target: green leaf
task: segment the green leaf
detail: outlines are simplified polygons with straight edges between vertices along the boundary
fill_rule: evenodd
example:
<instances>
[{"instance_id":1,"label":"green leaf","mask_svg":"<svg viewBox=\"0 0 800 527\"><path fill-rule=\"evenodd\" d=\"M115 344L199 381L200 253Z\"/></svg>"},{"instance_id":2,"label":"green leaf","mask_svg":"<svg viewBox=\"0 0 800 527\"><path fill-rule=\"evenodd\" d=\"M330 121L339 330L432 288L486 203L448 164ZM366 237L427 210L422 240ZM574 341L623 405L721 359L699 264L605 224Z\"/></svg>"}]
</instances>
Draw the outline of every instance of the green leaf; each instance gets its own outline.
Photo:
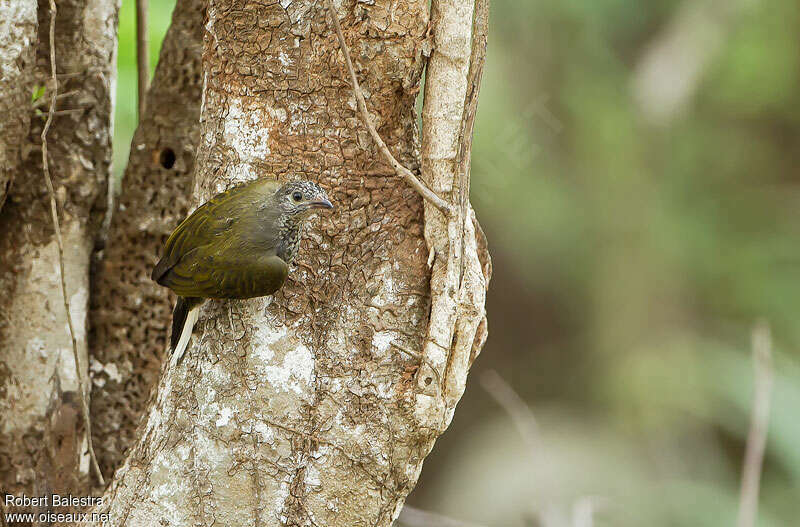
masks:
<instances>
[{"instance_id":1,"label":"green leaf","mask_svg":"<svg viewBox=\"0 0 800 527\"><path fill-rule=\"evenodd\" d=\"M34 103L39 99L45 94L46 89L44 85L37 85L34 89L32 95L32 101L30 102Z\"/></svg>"}]
</instances>

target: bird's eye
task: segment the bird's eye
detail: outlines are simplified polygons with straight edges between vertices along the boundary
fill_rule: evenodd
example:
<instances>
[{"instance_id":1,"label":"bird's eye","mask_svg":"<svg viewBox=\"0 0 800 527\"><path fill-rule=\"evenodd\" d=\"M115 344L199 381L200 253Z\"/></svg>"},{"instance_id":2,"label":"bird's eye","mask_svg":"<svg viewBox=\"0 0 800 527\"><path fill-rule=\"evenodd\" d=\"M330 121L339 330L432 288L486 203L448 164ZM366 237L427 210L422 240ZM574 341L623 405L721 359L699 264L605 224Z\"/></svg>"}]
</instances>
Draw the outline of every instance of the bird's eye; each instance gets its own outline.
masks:
<instances>
[{"instance_id":1,"label":"bird's eye","mask_svg":"<svg viewBox=\"0 0 800 527\"><path fill-rule=\"evenodd\" d=\"M302 193L298 191L295 191L292 195L292 197L293 201L298 202L302 201Z\"/></svg>"}]
</instances>

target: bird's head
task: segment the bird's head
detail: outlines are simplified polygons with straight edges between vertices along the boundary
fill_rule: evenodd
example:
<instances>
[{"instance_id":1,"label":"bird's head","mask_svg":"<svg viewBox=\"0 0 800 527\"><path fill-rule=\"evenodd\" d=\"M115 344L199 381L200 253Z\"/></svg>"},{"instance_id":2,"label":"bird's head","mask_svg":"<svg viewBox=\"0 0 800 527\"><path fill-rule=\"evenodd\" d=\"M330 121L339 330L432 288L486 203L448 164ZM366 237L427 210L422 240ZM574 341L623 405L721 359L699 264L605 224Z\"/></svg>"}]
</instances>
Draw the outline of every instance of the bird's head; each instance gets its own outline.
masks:
<instances>
[{"instance_id":1,"label":"bird's head","mask_svg":"<svg viewBox=\"0 0 800 527\"><path fill-rule=\"evenodd\" d=\"M333 206L324 190L316 183L309 181L294 181L286 183L280 187L276 194L278 205L285 214L295 217L303 217L318 209L332 209Z\"/></svg>"}]
</instances>

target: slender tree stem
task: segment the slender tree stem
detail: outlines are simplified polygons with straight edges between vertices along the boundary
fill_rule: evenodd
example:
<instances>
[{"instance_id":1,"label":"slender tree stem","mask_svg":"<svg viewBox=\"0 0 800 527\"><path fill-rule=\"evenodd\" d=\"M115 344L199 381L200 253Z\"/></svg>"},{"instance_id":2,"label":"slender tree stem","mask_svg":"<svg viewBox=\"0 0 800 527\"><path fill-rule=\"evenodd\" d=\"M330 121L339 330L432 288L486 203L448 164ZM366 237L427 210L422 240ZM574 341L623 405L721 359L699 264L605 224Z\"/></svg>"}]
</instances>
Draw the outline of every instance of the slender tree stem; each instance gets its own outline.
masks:
<instances>
[{"instance_id":1,"label":"slender tree stem","mask_svg":"<svg viewBox=\"0 0 800 527\"><path fill-rule=\"evenodd\" d=\"M467 90L461 123L458 146L459 156L459 168L455 187L458 191L458 207L463 222L469 221L468 207L469 203L471 173L471 155L474 127L483 72L487 53L490 6L490 0L475 0L470 65L467 80ZM461 253L460 258L461 266L459 277L463 279L465 261L464 256L465 244L463 239L466 229L462 226L460 230L461 238Z\"/></svg>"},{"instance_id":2,"label":"slender tree stem","mask_svg":"<svg viewBox=\"0 0 800 527\"><path fill-rule=\"evenodd\" d=\"M761 323L753 330L752 341L752 347L754 370L754 398L752 407L750 429L748 435L742 476L738 519L737 527L754 527L756 523L761 475L768 431L770 407L770 400L773 382L772 355L772 347L769 327L765 323Z\"/></svg>"},{"instance_id":3,"label":"slender tree stem","mask_svg":"<svg viewBox=\"0 0 800 527\"><path fill-rule=\"evenodd\" d=\"M537 423L534 415L530 408L522 398L504 378L495 370L488 370L480 375L480 382L485 391L504 409L529 447L533 448L537 445L538 429Z\"/></svg>"},{"instance_id":4,"label":"slender tree stem","mask_svg":"<svg viewBox=\"0 0 800 527\"><path fill-rule=\"evenodd\" d=\"M137 14L136 22L137 38L137 63L138 85L138 110L139 120L144 114L144 110L148 85L149 69L149 46L148 23L148 0L136 0Z\"/></svg>"},{"instance_id":5,"label":"slender tree stem","mask_svg":"<svg viewBox=\"0 0 800 527\"><path fill-rule=\"evenodd\" d=\"M82 370L68 296L65 276L64 247L58 215L56 198L48 163L48 150L47 135L55 114L58 95L58 83L56 70L55 32L56 18L57 14L55 0L49 0L50 14L49 39L50 62L51 66L50 95L51 99L46 121L41 134L42 146L41 150L43 172L49 195L51 214L58 248L60 280L64 308L70 335L83 416L86 430L87 442L92 465L100 485L105 486L104 479L98 465L93 446L91 431L91 423L87 399L88 393L88 386Z\"/></svg>"}]
</instances>

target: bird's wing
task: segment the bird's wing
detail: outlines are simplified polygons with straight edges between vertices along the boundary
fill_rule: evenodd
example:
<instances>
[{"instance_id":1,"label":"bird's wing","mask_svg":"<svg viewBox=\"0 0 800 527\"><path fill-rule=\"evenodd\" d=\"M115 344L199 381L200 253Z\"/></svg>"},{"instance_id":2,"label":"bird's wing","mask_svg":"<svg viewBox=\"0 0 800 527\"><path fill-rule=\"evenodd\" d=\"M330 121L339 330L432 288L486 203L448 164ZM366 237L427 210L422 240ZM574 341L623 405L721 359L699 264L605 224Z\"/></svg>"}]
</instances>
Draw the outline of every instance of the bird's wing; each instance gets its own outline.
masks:
<instances>
[{"instance_id":1,"label":"bird's wing","mask_svg":"<svg viewBox=\"0 0 800 527\"><path fill-rule=\"evenodd\" d=\"M151 278L162 285L168 285L162 281L170 270L178 264L185 256L196 248L215 243L221 237L236 227L237 222L246 217L252 217L253 211L258 210L266 196L273 191L276 183L269 181L263 182L257 181L250 184L234 188L216 196L197 209L176 228L167 240L162 257L153 270Z\"/></svg>"},{"instance_id":2,"label":"bird's wing","mask_svg":"<svg viewBox=\"0 0 800 527\"><path fill-rule=\"evenodd\" d=\"M229 241L223 240L219 243L190 251L163 276L160 283L170 288L181 296L211 298L248 298L271 295L282 286L288 274L288 265L271 251L257 251L250 247L228 247Z\"/></svg>"}]
</instances>

